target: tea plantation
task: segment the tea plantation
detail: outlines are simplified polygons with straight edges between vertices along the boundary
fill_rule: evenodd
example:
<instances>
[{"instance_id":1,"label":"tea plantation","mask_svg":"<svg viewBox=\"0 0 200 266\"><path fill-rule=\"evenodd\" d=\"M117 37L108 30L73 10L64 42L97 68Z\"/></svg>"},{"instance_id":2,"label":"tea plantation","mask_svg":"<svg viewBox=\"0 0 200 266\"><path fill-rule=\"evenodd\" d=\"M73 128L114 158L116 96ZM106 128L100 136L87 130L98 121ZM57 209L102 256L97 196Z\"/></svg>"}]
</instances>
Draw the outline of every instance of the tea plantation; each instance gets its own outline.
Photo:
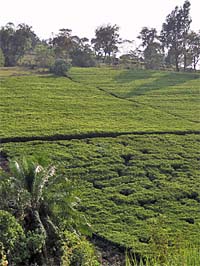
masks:
<instances>
[{"instance_id":1,"label":"tea plantation","mask_svg":"<svg viewBox=\"0 0 200 266\"><path fill-rule=\"evenodd\" d=\"M1 118L0 139L11 137L29 137L63 135L80 135L86 133L95 133L124 132L128 133L137 132L151 132L198 131L199 110L198 99L200 75L196 74L183 74L148 72L143 71L135 72L128 71L96 69L73 69L71 75L72 79L62 78L57 78L45 75L24 75L19 76L15 75L6 77L3 70L2 72L0 92L1 96L0 101L0 114ZM141 89L141 95L134 96L134 91L138 92ZM155 87L157 78L160 85L160 89ZM127 84L124 80L127 74ZM180 84L172 86L175 82ZM147 78L152 75L156 77ZM162 86L166 82L166 87ZM118 98L114 95L122 97ZM150 78L150 83L147 83Z\"/></svg>"},{"instance_id":2,"label":"tea plantation","mask_svg":"<svg viewBox=\"0 0 200 266\"><path fill-rule=\"evenodd\" d=\"M98 68L73 68L69 74L70 78L57 78L52 76L26 72L0 71L1 77L0 97L1 128L0 126L1 149L11 158L26 155L44 156L57 167L57 171L63 173L69 178L76 177L79 181L79 190L81 201L80 209L87 217L92 226L93 232L121 246L132 247L137 252L143 253L148 252L152 234L156 234L152 228L156 227L157 233L164 232L173 244L179 241L188 241L195 244L199 244L200 231L200 175L199 163L200 139L199 133L200 103L199 95L200 83L200 75L192 73L183 73L123 70Z\"/></svg>"}]
</instances>

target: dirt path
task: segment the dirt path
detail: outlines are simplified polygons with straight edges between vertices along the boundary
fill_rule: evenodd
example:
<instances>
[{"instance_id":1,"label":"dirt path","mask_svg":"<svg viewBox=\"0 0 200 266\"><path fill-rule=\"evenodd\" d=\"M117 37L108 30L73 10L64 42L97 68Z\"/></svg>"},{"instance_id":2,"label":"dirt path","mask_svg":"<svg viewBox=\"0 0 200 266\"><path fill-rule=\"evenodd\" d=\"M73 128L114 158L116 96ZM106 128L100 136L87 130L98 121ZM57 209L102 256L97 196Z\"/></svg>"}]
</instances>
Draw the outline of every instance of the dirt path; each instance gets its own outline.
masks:
<instances>
[{"instance_id":1,"label":"dirt path","mask_svg":"<svg viewBox=\"0 0 200 266\"><path fill-rule=\"evenodd\" d=\"M109 138L109 137L113 138L125 135L187 135L191 134L200 135L200 131L190 130L186 131L145 131L125 132L104 132L90 133L76 134L62 135L56 134L58 135L42 136L32 136L28 137L24 136L20 137L12 137L2 138L0 141L1 144L8 143L22 142L39 141L51 141L68 140L72 140L74 139L81 140L89 138L91 139L94 138Z\"/></svg>"}]
</instances>

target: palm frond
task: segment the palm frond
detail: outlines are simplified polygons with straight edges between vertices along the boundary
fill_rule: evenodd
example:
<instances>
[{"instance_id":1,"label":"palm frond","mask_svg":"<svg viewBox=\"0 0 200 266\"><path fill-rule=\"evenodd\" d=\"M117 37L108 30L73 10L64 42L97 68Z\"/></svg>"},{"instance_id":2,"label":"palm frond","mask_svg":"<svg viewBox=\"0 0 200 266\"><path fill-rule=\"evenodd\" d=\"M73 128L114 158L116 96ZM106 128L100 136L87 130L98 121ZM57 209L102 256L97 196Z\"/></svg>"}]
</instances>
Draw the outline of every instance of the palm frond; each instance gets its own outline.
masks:
<instances>
[{"instance_id":1,"label":"palm frond","mask_svg":"<svg viewBox=\"0 0 200 266\"><path fill-rule=\"evenodd\" d=\"M34 204L37 205L39 204L41 197L42 199L43 191L45 186L48 182L50 177L54 176L55 172L55 168L54 166L50 166L50 167L46 169L41 166L42 165L37 165L35 168L34 174L34 178L32 188L32 199Z\"/></svg>"}]
</instances>

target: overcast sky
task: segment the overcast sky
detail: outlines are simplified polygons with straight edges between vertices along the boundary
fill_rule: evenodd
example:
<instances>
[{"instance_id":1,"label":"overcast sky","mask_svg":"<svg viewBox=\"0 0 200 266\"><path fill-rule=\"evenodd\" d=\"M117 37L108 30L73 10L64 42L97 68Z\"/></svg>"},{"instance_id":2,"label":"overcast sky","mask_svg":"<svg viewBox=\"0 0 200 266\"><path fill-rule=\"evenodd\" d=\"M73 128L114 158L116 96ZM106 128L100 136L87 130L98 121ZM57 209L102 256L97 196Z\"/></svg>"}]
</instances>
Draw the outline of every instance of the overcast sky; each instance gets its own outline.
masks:
<instances>
[{"instance_id":1,"label":"overcast sky","mask_svg":"<svg viewBox=\"0 0 200 266\"><path fill-rule=\"evenodd\" d=\"M135 39L143 26L154 27L160 30L162 24L169 13L173 10L176 5L183 5L184 0L100 0L18 0L0 0L0 9L1 13L0 18L0 26L4 26L8 22L13 22L14 24L25 23L32 26L36 34L41 38L46 39L57 33L59 29L64 28L72 29L72 34L81 37L86 37L90 38L94 37L95 28L103 24L112 23L120 26L120 36L124 39ZM193 21L191 27L195 30L200 30L200 0L190 0L191 4L191 14Z\"/></svg>"}]
</instances>

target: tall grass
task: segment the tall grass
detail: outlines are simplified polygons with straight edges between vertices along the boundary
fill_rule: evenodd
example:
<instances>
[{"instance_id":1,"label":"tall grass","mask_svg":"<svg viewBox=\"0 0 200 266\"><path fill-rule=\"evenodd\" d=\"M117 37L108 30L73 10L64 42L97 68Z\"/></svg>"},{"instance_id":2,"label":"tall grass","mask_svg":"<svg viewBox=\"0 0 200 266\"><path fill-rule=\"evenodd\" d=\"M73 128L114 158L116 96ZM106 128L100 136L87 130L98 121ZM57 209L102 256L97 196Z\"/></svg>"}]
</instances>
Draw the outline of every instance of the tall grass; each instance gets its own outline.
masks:
<instances>
[{"instance_id":1,"label":"tall grass","mask_svg":"<svg viewBox=\"0 0 200 266\"><path fill-rule=\"evenodd\" d=\"M148 256L148 255L142 258L138 261L133 253L130 253L126 252L126 254L125 259L126 257L125 265L128 266L199 266L200 264L200 246L191 246L191 245L187 247L183 247L179 249L172 249L166 256L166 257L159 256L159 250L157 255L153 256Z\"/></svg>"}]
</instances>

